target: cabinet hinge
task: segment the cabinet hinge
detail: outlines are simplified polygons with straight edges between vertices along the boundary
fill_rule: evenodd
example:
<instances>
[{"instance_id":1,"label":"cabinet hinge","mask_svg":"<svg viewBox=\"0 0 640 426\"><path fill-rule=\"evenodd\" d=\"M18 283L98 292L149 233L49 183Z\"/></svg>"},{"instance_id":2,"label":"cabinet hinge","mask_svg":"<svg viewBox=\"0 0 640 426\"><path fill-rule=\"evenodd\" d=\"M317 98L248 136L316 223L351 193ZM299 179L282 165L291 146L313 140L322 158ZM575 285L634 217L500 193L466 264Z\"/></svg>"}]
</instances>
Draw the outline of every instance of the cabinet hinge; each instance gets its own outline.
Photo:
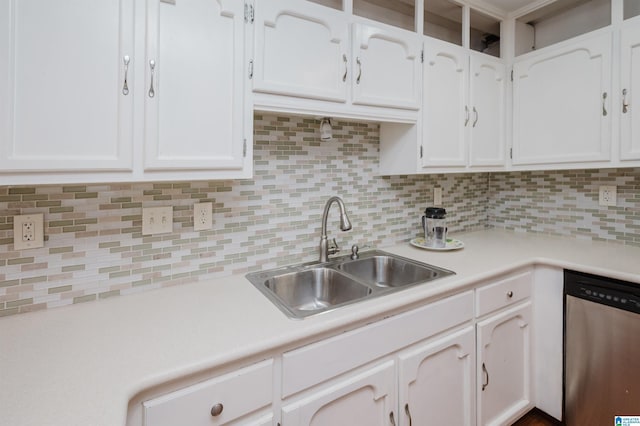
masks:
<instances>
[{"instance_id":1,"label":"cabinet hinge","mask_svg":"<svg viewBox=\"0 0 640 426\"><path fill-rule=\"evenodd\" d=\"M421 144L420 149L420 159L424 158L423 157L423 147Z\"/></svg>"},{"instance_id":2,"label":"cabinet hinge","mask_svg":"<svg viewBox=\"0 0 640 426\"><path fill-rule=\"evenodd\" d=\"M246 137L243 142L243 157L246 158L247 150L247 142Z\"/></svg>"},{"instance_id":3,"label":"cabinet hinge","mask_svg":"<svg viewBox=\"0 0 640 426\"><path fill-rule=\"evenodd\" d=\"M249 63L249 71L248 75L249 79L252 79L253 75L253 60L250 60Z\"/></svg>"},{"instance_id":4,"label":"cabinet hinge","mask_svg":"<svg viewBox=\"0 0 640 426\"><path fill-rule=\"evenodd\" d=\"M246 3L245 2L244 9L244 15L245 23L253 23L254 21L254 9L253 5Z\"/></svg>"}]
</instances>

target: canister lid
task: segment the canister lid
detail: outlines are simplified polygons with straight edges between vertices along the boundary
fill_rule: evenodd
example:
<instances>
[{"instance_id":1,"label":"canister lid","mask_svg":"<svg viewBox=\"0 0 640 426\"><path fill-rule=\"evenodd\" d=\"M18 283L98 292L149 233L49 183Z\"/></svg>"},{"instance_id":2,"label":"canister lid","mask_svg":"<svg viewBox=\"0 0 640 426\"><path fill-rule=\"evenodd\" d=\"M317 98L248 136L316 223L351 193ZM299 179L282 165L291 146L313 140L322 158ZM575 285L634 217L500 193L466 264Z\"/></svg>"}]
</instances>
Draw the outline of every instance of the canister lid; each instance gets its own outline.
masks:
<instances>
[{"instance_id":1,"label":"canister lid","mask_svg":"<svg viewBox=\"0 0 640 426\"><path fill-rule=\"evenodd\" d=\"M425 211L425 216L428 218L433 218L440 219L445 217L446 215L446 211L444 208L432 207L427 207Z\"/></svg>"}]
</instances>

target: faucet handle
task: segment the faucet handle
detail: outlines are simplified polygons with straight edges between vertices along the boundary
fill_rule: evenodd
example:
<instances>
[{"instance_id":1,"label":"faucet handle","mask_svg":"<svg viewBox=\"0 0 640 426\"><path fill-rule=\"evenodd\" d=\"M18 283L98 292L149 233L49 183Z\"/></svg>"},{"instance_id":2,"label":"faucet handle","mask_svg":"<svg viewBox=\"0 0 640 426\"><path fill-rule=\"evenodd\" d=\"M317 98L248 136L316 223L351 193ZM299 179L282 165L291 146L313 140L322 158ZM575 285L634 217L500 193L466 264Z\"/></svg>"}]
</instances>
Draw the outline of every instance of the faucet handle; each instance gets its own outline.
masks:
<instances>
[{"instance_id":1,"label":"faucet handle","mask_svg":"<svg viewBox=\"0 0 640 426\"><path fill-rule=\"evenodd\" d=\"M359 258L359 253L358 255L359 248L357 245L353 245L351 251L352 249L352 253L350 257L353 260L355 260Z\"/></svg>"},{"instance_id":2,"label":"faucet handle","mask_svg":"<svg viewBox=\"0 0 640 426\"><path fill-rule=\"evenodd\" d=\"M327 250L328 252L328 254L335 254L339 252L340 250L335 238L333 238L331 242L330 242Z\"/></svg>"}]
</instances>

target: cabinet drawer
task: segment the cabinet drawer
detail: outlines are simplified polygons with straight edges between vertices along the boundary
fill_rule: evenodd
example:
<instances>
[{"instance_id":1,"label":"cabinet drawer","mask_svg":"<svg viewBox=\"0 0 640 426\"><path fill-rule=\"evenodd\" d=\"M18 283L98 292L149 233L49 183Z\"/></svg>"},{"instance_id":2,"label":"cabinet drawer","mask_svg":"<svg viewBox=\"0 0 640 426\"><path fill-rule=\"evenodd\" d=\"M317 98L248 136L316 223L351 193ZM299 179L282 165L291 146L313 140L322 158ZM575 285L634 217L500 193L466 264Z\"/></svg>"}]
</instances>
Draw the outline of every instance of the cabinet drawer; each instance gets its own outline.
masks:
<instances>
[{"instance_id":1,"label":"cabinet drawer","mask_svg":"<svg viewBox=\"0 0 640 426\"><path fill-rule=\"evenodd\" d=\"M271 404L272 400L273 388L272 382L273 360L267 360L257 364L244 368L144 402L144 426L187 425L193 426L225 424ZM212 407L221 404L221 414L212 416Z\"/></svg>"},{"instance_id":2,"label":"cabinet drawer","mask_svg":"<svg viewBox=\"0 0 640 426\"><path fill-rule=\"evenodd\" d=\"M530 270L517 275L509 277L492 284L481 287L476 290L476 316L479 317L491 312L508 306L530 297L531 293L531 288L532 274Z\"/></svg>"},{"instance_id":3,"label":"cabinet drawer","mask_svg":"<svg viewBox=\"0 0 640 426\"><path fill-rule=\"evenodd\" d=\"M473 294L469 291L422 307L328 339L283 354L282 374L283 378L283 398L346 372L383 356L470 320L473 318Z\"/></svg>"}]
</instances>

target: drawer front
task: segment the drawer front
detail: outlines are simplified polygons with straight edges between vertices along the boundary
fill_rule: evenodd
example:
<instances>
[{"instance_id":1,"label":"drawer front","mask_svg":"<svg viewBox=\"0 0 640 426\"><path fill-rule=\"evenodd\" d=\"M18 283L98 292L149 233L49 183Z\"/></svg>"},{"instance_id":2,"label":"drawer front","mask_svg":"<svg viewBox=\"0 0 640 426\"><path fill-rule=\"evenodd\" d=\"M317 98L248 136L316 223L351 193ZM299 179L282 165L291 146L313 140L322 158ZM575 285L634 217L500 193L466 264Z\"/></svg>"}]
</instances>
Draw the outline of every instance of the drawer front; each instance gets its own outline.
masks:
<instances>
[{"instance_id":1,"label":"drawer front","mask_svg":"<svg viewBox=\"0 0 640 426\"><path fill-rule=\"evenodd\" d=\"M162 396L143 403L144 411L144 426L151 426L188 425L192 426L225 424L267 406L271 404L273 392L272 378L273 372L273 360L267 360L257 364L238 370L229 373ZM221 412L214 416L212 412L215 405Z\"/></svg>"},{"instance_id":2,"label":"drawer front","mask_svg":"<svg viewBox=\"0 0 640 426\"><path fill-rule=\"evenodd\" d=\"M473 319L473 293L468 291L405 313L339 335L283 354L282 374L283 378L283 398L346 372L390 353Z\"/></svg>"},{"instance_id":3,"label":"drawer front","mask_svg":"<svg viewBox=\"0 0 640 426\"><path fill-rule=\"evenodd\" d=\"M501 309L528 298L531 296L532 271L527 271L520 274L506 278L495 283L481 287L476 290L476 316L480 317L491 312Z\"/></svg>"}]
</instances>

